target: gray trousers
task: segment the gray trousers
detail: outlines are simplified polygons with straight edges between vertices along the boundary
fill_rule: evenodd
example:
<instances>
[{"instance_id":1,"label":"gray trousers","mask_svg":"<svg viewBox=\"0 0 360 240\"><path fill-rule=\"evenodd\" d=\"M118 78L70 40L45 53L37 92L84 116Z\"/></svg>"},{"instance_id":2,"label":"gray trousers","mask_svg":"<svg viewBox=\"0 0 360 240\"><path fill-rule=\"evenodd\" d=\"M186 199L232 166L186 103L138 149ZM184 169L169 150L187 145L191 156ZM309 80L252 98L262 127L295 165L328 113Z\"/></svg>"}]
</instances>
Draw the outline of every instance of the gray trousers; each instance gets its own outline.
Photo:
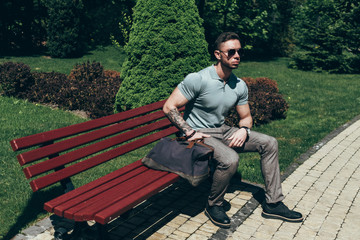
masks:
<instances>
[{"instance_id":1,"label":"gray trousers","mask_svg":"<svg viewBox=\"0 0 360 240\"><path fill-rule=\"evenodd\" d=\"M261 169L265 185L265 197L267 203L275 203L284 199L282 192L278 156L278 144L275 138L258 132L252 131L249 137L242 147L232 148L228 147L229 142L228 138L240 128L224 125L219 128L209 128L197 130L212 136L204 139L205 143L215 148L212 165L213 164L215 168L213 175L213 180L208 199L209 206L220 205L223 203L225 193L229 185L231 179L237 170L239 159L239 153L244 152L259 152L261 159Z\"/></svg>"}]
</instances>

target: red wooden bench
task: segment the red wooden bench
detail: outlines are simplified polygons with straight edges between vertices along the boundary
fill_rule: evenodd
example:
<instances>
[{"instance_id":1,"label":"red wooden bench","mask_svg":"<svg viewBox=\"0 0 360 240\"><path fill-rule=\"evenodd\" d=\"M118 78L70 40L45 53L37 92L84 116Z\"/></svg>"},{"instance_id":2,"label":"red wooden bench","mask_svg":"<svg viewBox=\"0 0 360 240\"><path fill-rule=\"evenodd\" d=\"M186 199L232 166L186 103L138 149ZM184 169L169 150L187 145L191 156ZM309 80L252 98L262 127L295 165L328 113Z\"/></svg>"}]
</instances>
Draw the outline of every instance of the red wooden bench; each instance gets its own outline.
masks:
<instances>
[{"instance_id":1,"label":"red wooden bench","mask_svg":"<svg viewBox=\"0 0 360 240\"><path fill-rule=\"evenodd\" d=\"M59 216L81 223L92 220L101 225L101 235L104 234L104 225L123 214L145 200L173 183L179 179L178 175L171 173L152 170L142 165L141 160L136 161L115 171L75 189L70 179L73 176L127 153L158 140L163 137L173 134L178 131L163 114L162 109L164 101L160 101L139 108L70 126L16 139L10 142L14 151L27 150L20 153L17 157L20 164L23 168L26 178L31 179L30 184L34 192L60 182L65 189L65 193L56 198L44 203L44 209ZM74 224L79 228L80 224Z\"/></svg>"}]
</instances>

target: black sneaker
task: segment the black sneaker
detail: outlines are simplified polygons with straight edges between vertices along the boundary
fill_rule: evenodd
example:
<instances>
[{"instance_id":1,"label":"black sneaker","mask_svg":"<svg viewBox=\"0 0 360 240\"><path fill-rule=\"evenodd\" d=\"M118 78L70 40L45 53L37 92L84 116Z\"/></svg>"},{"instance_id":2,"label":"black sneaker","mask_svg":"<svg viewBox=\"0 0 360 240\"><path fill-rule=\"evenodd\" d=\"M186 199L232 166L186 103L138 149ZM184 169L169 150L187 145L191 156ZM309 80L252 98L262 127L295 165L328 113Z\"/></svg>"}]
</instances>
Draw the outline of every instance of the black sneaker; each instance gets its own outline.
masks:
<instances>
[{"instance_id":1,"label":"black sneaker","mask_svg":"<svg viewBox=\"0 0 360 240\"><path fill-rule=\"evenodd\" d=\"M225 212L229 211L231 209L231 205L228 201L224 200L222 204L222 206Z\"/></svg>"},{"instance_id":2,"label":"black sneaker","mask_svg":"<svg viewBox=\"0 0 360 240\"><path fill-rule=\"evenodd\" d=\"M301 213L291 210L282 202L277 202L279 203L272 204L264 203L263 206L262 216L265 218L272 219L278 219L283 220L289 222L301 222L303 221L303 217Z\"/></svg>"},{"instance_id":3,"label":"black sneaker","mask_svg":"<svg viewBox=\"0 0 360 240\"><path fill-rule=\"evenodd\" d=\"M212 223L219 227L224 228L230 228L230 220L229 218L226 214L222 206L218 206L214 205L216 206L206 206L205 211L205 215L210 219Z\"/></svg>"}]
</instances>

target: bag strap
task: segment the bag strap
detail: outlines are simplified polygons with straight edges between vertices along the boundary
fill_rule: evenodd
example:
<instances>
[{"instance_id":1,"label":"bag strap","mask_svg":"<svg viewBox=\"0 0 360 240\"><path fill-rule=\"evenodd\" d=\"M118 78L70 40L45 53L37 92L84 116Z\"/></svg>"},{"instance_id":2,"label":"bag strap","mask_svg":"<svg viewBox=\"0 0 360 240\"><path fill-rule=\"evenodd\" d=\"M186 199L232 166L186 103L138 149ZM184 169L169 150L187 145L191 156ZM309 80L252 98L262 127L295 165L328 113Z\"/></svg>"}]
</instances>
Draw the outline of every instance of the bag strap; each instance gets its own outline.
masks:
<instances>
[{"instance_id":1,"label":"bag strap","mask_svg":"<svg viewBox=\"0 0 360 240\"><path fill-rule=\"evenodd\" d=\"M212 150L213 152L214 150L214 148L212 146L205 144L203 139L200 141L194 143L197 143Z\"/></svg>"},{"instance_id":2,"label":"bag strap","mask_svg":"<svg viewBox=\"0 0 360 240\"><path fill-rule=\"evenodd\" d=\"M171 140L175 141L173 140L180 141L185 141L189 142L189 144L186 148L190 149L196 144L194 143L199 144L210 149L210 150L214 151L214 148L204 143L204 139L199 140L195 141L189 141L185 138L187 137L177 137Z\"/></svg>"}]
</instances>

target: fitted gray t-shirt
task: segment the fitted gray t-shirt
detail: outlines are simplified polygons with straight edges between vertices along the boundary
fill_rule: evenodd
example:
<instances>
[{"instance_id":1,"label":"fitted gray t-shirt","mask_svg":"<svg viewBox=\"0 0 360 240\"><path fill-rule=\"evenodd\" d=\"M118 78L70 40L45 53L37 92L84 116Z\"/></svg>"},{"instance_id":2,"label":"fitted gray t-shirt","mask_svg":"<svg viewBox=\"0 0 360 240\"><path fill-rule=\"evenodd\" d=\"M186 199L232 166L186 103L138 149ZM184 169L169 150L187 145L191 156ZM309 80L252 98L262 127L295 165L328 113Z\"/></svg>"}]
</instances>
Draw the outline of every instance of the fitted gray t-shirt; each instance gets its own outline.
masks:
<instances>
[{"instance_id":1,"label":"fitted gray t-shirt","mask_svg":"<svg viewBox=\"0 0 360 240\"><path fill-rule=\"evenodd\" d=\"M232 73L228 81L225 85L223 80L217 74L214 66L210 66L196 73L192 73L186 76L184 80L177 87L189 102L186 107L184 118L189 125L195 130L203 128L217 128L224 124L225 119L230 109L236 105L242 105L247 104L248 98L248 89L245 82L237 77Z\"/></svg>"}]
</instances>

